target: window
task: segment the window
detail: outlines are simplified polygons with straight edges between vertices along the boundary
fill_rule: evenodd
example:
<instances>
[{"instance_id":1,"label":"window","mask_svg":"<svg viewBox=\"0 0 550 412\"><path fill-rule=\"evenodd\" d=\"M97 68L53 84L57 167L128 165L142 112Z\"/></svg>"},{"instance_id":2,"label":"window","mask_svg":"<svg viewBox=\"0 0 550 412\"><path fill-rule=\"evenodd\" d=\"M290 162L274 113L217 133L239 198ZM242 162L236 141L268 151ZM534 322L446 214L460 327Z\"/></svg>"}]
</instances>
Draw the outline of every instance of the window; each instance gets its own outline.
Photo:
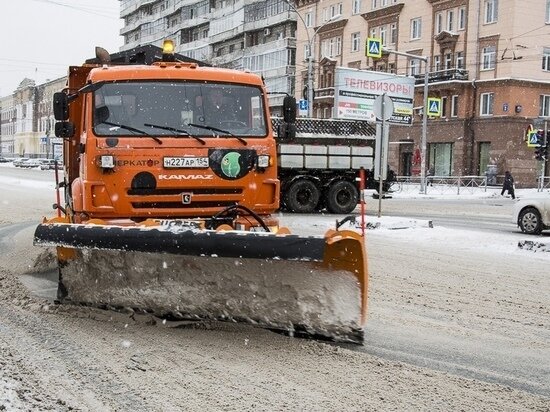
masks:
<instances>
[{"instance_id":1,"label":"window","mask_svg":"<svg viewBox=\"0 0 550 412\"><path fill-rule=\"evenodd\" d=\"M352 14L360 14L361 12L361 0L352 0Z\"/></svg>"},{"instance_id":2,"label":"window","mask_svg":"<svg viewBox=\"0 0 550 412\"><path fill-rule=\"evenodd\" d=\"M453 159L453 143L429 143L429 165L434 166L434 174L437 176L451 176L453 171L452 167Z\"/></svg>"},{"instance_id":3,"label":"window","mask_svg":"<svg viewBox=\"0 0 550 412\"><path fill-rule=\"evenodd\" d=\"M376 37L377 32L376 28L371 28L370 33L370 37L372 38L376 38L377 36Z\"/></svg>"},{"instance_id":4,"label":"window","mask_svg":"<svg viewBox=\"0 0 550 412\"><path fill-rule=\"evenodd\" d=\"M452 53L446 53L445 56L444 69L447 70L451 69L452 65Z\"/></svg>"},{"instance_id":5,"label":"window","mask_svg":"<svg viewBox=\"0 0 550 412\"><path fill-rule=\"evenodd\" d=\"M447 106L447 102L448 98L446 97L442 97L441 100L441 118L446 118L447 116L447 109L446 111Z\"/></svg>"},{"instance_id":6,"label":"window","mask_svg":"<svg viewBox=\"0 0 550 412\"><path fill-rule=\"evenodd\" d=\"M550 115L550 95L541 95L540 98L540 103L539 116L544 117L549 117Z\"/></svg>"},{"instance_id":7,"label":"window","mask_svg":"<svg viewBox=\"0 0 550 412\"><path fill-rule=\"evenodd\" d=\"M454 29L454 10L448 10L447 13L447 30L449 31L453 31Z\"/></svg>"},{"instance_id":8,"label":"window","mask_svg":"<svg viewBox=\"0 0 550 412\"><path fill-rule=\"evenodd\" d=\"M333 37L322 42L322 47L323 55L328 57L332 57L337 56L341 54L341 38L339 37Z\"/></svg>"},{"instance_id":9,"label":"window","mask_svg":"<svg viewBox=\"0 0 550 412\"><path fill-rule=\"evenodd\" d=\"M310 45L308 44L307 43L304 47L304 60L307 61L310 55Z\"/></svg>"},{"instance_id":10,"label":"window","mask_svg":"<svg viewBox=\"0 0 550 412\"><path fill-rule=\"evenodd\" d=\"M456 58L455 67L458 69L463 69L464 67L464 52L461 51L456 53Z\"/></svg>"},{"instance_id":11,"label":"window","mask_svg":"<svg viewBox=\"0 0 550 412\"><path fill-rule=\"evenodd\" d=\"M496 22L498 18L498 0L485 0L484 9L484 22L485 24L492 23Z\"/></svg>"},{"instance_id":12,"label":"window","mask_svg":"<svg viewBox=\"0 0 550 412\"><path fill-rule=\"evenodd\" d=\"M443 30L443 14L440 12L436 14L435 21L435 33L438 34Z\"/></svg>"},{"instance_id":13,"label":"window","mask_svg":"<svg viewBox=\"0 0 550 412\"><path fill-rule=\"evenodd\" d=\"M457 95L453 95L451 98L451 114L450 112L451 117L458 117L458 100L459 96Z\"/></svg>"},{"instance_id":14,"label":"window","mask_svg":"<svg viewBox=\"0 0 550 412\"><path fill-rule=\"evenodd\" d=\"M412 59L410 60L409 71L409 75L413 76L419 74L420 68L420 60L416 59Z\"/></svg>"},{"instance_id":15,"label":"window","mask_svg":"<svg viewBox=\"0 0 550 412\"><path fill-rule=\"evenodd\" d=\"M338 16L342 15L343 6L342 3L337 3L339 4L331 5L330 8L330 14L329 19L326 20L332 19Z\"/></svg>"},{"instance_id":16,"label":"window","mask_svg":"<svg viewBox=\"0 0 550 412\"><path fill-rule=\"evenodd\" d=\"M466 26L466 9L465 7L461 7L458 11L458 30L464 30Z\"/></svg>"},{"instance_id":17,"label":"window","mask_svg":"<svg viewBox=\"0 0 550 412\"><path fill-rule=\"evenodd\" d=\"M421 35L421 18L416 18L411 20L411 40L416 39L420 39Z\"/></svg>"},{"instance_id":18,"label":"window","mask_svg":"<svg viewBox=\"0 0 550 412\"><path fill-rule=\"evenodd\" d=\"M433 67L435 71L437 71L441 70L441 58L439 55L435 55L433 59Z\"/></svg>"},{"instance_id":19,"label":"window","mask_svg":"<svg viewBox=\"0 0 550 412\"><path fill-rule=\"evenodd\" d=\"M312 12L309 12L305 14L305 23L306 27L312 27L313 25L313 16Z\"/></svg>"},{"instance_id":20,"label":"window","mask_svg":"<svg viewBox=\"0 0 550 412\"><path fill-rule=\"evenodd\" d=\"M493 115L493 113L494 93L482 93L480 97L480 116L489 116Z\"/></svg>"},{"instance_id":21,"label":"window","mask_svg":"<svg viewBox=\"0 0 550 412\"><path fill-rule=\"evenodd\" d=\"M496 47L494 46L487 46L489 47L484 47L482 50L482 69L485 70L495 69L496 55Z\"/></svg>"},{"instance_id":22,"label":"window","mask_svg":"<svg viewBox=\"0 0 550 412\"><path fill-rule=\"evenodd\" d=\"M373 10L377 8L377 0L372 0L371 7Z\"/></svg>"},{"instance_id":23,"label":"window","mask_svg":"<svg viewBox=\"0 0 550 412\"><path fill-rule=\"evenodd\" d=\"M550 71L550 48L545 47L543 48L542 65L542 70L546 71Z\"/></svg>"},{"instance_id":24,"label":"window","mask_svg":"<svg viewBox=\"0 0 550 412\"><path fill-rule=\"evenodd\" d=\"M360 36L360 32L355 32L357 33L352 33L351 38L351 51L353 52L357 52L360 50L361 42Z\"/></svg>"},{"instance_id":25,"label":"window","mask_svg":"<svg viewBox=\"0 0 550 412\"><path fill-rule=\"evenodd\" d=\"M387 44L387 30L386 26L381 26L380 29L380 36L381 44L384 46L388 45Z\"/></svg>"},{"instance_id":26,"label":"window","mask_svg":"<svg viewBox=\"0 0 550 412\"><path fill-rule=\"evenodd\" d=\"M490 160L490 155L491 143L489 142L480 142L479 145L479 174L481 175L485 173Z\"/></svg>"},{"instance_id":27,"label":"window","mask_svg":"<svg viewBox=\"0 0 550 412\"><path fill-rule=\"evenodd\" d=\"M550 23L550 0L546 0L546 4L545 21L546 23Z\"/></svg>"},{"instance_id":28,"label":"window","mask_svg":"<svg viewBox=\"0 0 550 412\"><path fill-rule=\"evenodd\" d=\"M396 23L392 23L390 26L390 44L394 44L397 43L397 25Z\"/></svg>"}]
</instances>

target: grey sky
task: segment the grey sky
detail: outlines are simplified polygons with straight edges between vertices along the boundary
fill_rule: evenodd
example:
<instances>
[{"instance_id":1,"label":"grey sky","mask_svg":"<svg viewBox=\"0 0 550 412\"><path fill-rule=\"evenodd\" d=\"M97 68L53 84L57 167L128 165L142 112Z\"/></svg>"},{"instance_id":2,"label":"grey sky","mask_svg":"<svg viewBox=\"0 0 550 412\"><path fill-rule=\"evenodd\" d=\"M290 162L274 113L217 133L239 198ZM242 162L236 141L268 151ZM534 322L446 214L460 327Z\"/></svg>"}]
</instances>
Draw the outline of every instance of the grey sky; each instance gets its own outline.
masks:
<instances>
[{"instance_id":1,"label":"grey sky","mask_svg":"<svg viewBox=\"0 0 550 412\"><path fill-rule=\"evenodd\" d=\"M39 84L65 75L69 65L78 65L95 56L95 46L101 46L113 53L118 51L123 42L119 33L123 23L119 18L119 0L0 0L0 96L11 94L25 77L33 79Z\"/></svg>"}]
</instances>

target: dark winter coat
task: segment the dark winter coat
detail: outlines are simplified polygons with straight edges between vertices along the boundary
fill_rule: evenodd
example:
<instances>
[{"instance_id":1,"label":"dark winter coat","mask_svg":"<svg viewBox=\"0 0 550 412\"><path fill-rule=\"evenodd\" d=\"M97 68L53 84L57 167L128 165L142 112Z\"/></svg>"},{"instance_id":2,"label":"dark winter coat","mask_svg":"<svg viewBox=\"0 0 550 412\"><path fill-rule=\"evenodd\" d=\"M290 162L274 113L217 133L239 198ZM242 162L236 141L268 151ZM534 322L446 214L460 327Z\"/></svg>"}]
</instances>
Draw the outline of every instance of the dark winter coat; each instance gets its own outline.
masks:
<instances>
[{"instance_id":1,"label":"dark winter coat","mask_svg":"<svg viewBox=\"0 0 550 412\"><path fill-rule=\"evenodd\" d=\"M505 172L505 174L503 186L504 189L512 189L514 184L514 179L510 172Z\"/></svg>"}]
</instances>

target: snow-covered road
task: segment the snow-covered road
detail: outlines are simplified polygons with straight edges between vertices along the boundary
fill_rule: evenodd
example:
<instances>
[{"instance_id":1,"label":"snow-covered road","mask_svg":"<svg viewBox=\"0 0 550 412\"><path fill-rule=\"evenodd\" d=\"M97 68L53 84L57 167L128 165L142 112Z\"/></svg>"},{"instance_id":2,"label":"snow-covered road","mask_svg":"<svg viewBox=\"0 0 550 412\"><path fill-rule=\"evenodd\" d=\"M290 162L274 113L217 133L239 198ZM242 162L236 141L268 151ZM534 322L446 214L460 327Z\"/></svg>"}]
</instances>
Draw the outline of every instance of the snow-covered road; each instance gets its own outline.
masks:
<instances>
[{"instance_id":1,"label":"snow-covered road","mask_svg":"<svg viewBox=\"0 0 550 412\"><path fill-rule=\"evenodd\" d=\"M30 272L41 251L31 247L32 225L17 223L39 221L43 215L52 215L53 185L37 176L53 177L53 173L36 171L4 172L0 167L0 180L3 190L0 208L3 253L0 265L0 404L7 410L189 410L510 410L550 410L550 252L519 249L518 242L529 238L512 229L508 232L476 231L429 226L426 220L368 216L367 221L378 228L367 231L370 281L367 341L363 348L349 348L285 337L247 326L207 322L185 327L152 319L86 308L60 307L32 295L18 280L21 273ZM321 234L335 223L335 215L305 216L281 214L281 221L299 234ZM403 204L422 202L422 209L440 212L446 204L434 196L429 203L408 194ZM464 203L462 210L475 210L480 199L494 197L494 192L454 198ZM512 201L504 199L498 214L505 215ZM533 238L542 243L550 243L549 235ZM378 204L369 199L370 210Z\"/></svg>"}]
</instances>

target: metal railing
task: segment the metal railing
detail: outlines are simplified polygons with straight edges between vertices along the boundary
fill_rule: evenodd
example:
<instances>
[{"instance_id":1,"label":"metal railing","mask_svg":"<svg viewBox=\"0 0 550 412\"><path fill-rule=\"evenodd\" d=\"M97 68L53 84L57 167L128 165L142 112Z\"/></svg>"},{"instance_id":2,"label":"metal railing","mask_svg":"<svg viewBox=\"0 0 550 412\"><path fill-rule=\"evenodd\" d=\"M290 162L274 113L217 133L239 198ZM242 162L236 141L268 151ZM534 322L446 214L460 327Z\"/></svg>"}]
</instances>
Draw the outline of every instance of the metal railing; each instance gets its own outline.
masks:
<instances>
[{"instance_id":1,"label":"metal railing","mask_svg":"<svg viewBox=\"0 0 550 412\"><path fill-rule=\"evenodd\" d=\"M472 194L481 191L486 192L488 187L486 176L427 176L426 194L456 194L465 193ZM420 192L421 184L421 180L420 176L397 176L397 181L391 186L391 191L398 193L405 193Z\"/></svg>"},{"instance_id":2,"label":"metal railing","mask_svg":"<svg viewBox=\"0 0 550 412\"><path fill-rule=\"evenodd\" d=\"M545 189L549 189L550 187L550 176L546 176L542 177L541 176L537 177L537 191L542 191Z\"/></svg>"}]
</instances>

